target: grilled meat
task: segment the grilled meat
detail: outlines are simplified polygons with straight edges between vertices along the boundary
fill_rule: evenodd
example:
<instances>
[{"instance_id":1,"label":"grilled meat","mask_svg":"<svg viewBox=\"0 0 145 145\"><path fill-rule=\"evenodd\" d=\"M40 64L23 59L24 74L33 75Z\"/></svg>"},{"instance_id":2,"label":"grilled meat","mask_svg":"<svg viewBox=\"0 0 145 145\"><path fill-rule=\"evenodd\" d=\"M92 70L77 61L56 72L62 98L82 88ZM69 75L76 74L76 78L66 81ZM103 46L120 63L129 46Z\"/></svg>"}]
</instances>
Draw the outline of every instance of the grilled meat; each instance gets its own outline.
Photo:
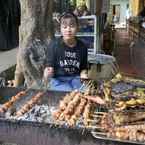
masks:
<instances>
[{"instance_id":1,"label":"grilled meat","mask_svg":"<svg viewBox=\"0 0 145 145\"><path fill-rule=\"evenodd\" d=\"M145 142L145 131L144 133L145 129L145 125L144 124L142 125L131 125L119 127L115 127L111 130L110 128L111 131L109 131L108 136L111 137L117 138L125 140L129 140L136 141Z\"/></svg>"},{"instance_id":2,"label":"grilled meat","mask_svg":"<svg viewBox=\"0 0 145 145\"><path fill-rule=\"evenodd\" d=\"M0 109L0 113L4 113L5 112L18 100L27 93L24 91L22 91L20 92L14 96L12 96L10 100L2 105Z\"/></svg>"},{"instance_id":3,"label":"grilled meat","mask_svg":"<svg viewBox=\"0 0 145 145\"><path fill-rule=\"evenodd\" d=\"M39 100L42 96L43 94L43 92L38 92L35 96L34 95L30 101L29 101L23 106L22 107L20 110L16 112L16 116L18 117L29 111Z\"/></svg>"},{"instance_id":4,"label":"grilled meat","mask_svg":"<svg viewBox=\"0 0 145 145\"><path fill-rule=\"evenodd\" d=\"M83 114L84 124L86 126L88 126L88 120L90 117L91 103L89 101L85 107Z\"/></svg>"},{"instance_id":5,"label":"grilled meat","mask_svg":"<svg viewBox=\"0 0 145 145\"><path fill-rule=\"evenodd\" d=\"M133 108L143 106L145 106L145 98L131 98L130 100L124 101L118 101L115 105L115 109L119 111L129 108Z\"/></svg>"},{"instance_id":6,"label":"grilled meat","mask_svg":"<svg viewBox=\"0 0 145 145\"><path fill-rule=\"evenodd\" d=\"M83 112L85 106L87 102L87 100L83 98L82 97L80 103L76 108L74 113L71 117L69 121L68 119L68 123L70 126L74 126L77 120Z\"/></svg>"},{"instance_id":7,"label":"grilled meat","mask_svg":"<svg viewBox=\"0 0 145 145\"><path fill-rule=\"evenodd\" d=\"M140 111L136 112L132 112L128 111L130 112L117 112L113 113L112 118L113 116L113 120L116 126L117 125L123 125L131 123L135 123L136 121L140 121L145 119L145 112L138 112Z\"/></svg>"}]
</instances>

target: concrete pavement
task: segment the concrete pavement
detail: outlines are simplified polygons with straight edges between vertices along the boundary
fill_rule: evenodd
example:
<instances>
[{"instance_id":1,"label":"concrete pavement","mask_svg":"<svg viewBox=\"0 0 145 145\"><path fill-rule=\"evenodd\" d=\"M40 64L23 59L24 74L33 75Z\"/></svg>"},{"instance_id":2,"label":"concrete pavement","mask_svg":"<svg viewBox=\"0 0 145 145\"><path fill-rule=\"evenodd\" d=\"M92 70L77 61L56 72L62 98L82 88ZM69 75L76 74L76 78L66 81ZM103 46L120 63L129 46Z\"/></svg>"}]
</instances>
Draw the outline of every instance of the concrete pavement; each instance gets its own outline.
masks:
<instances>
[{"instance_id":1,"label":"concrete pavement","mask_svg":"<svg viewBox=\"0 0 145 145\"><path fill-rule=\"evenodd\" d=\"M16 64L16 60L17 50L19 49L16 48L11 50L5 51L0 51L0 73L6 70L10 67L14 66Z\"/></svg>"}]
</instances>

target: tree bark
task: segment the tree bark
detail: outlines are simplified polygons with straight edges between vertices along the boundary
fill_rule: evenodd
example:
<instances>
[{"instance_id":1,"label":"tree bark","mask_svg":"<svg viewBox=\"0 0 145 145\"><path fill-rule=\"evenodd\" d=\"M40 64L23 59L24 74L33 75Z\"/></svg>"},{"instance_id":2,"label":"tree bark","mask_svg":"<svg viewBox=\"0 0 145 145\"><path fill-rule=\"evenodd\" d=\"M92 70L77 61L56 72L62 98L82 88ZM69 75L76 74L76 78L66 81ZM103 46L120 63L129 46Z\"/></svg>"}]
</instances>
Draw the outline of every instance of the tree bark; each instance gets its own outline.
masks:
<instances>
[{"instance_id":1,"label":"tree bark","mask_svg":"<svg viewBox=\"0 0 145 145\"><path fill-rule=\"evenodd\" d=\"M21 6L21 18L20 35L20 45L23 46L26 42L27 44L28 39L37 38L45 39L46 38L51 39L53 36L53 29L52 16L53 0L20 0Z\"/></svg>"},{"instance_id":2,"label":"tree bark","mask_svg":"<svg viewBox=\"0 0 145 145\"><path fill-rule=\"evenodd\" d=\"M46 53L49 43L49 42L54 36L52 16L53 0L20 0L21 6L21 22L19 34L19 50L17 60L17 65L15 75L15 86L17 86L21 84L20 80L22 80L22 73L23 75L25 80L28 87L29 85L37 79L41 79L43 74L43 70L45 66L45 61L47 56Z\"/></svg>"}]
</instances>

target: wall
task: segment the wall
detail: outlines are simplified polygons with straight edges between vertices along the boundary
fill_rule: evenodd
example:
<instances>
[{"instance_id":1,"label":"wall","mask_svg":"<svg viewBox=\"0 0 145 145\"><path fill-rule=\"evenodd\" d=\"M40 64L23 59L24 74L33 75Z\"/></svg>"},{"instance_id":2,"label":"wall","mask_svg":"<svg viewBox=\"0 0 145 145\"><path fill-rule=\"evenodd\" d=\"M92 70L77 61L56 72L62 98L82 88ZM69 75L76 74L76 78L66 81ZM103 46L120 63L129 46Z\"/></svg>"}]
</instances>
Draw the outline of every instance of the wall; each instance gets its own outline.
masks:
<instances>
[{"instance_id":1,"label":"wall","mask_svg":"<svg viewBox=\"0 0 145 145\"><path fill-rule=\"evenodd\" d=\"M116 5L120 4L120 23L125 23L126 21L126 5L129 4L129 0L110 0L110 5ZM111 6L110 7L110 11L112 11Z\"/></svg>"}]
</instances>

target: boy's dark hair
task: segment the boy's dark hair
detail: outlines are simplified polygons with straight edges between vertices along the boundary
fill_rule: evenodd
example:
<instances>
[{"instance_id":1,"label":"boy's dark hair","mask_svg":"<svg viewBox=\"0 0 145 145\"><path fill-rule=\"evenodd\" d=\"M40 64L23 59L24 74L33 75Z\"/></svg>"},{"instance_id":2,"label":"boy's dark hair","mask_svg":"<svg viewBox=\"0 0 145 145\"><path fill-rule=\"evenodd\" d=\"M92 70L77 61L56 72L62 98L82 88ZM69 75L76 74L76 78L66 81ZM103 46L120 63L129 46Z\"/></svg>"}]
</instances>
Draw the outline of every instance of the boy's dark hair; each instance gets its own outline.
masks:
<instances>
[{"instance_id":1,"label":"boy's dark hair","mask_svg":"<svg viewBox=\"0 0 145 145\"><path fill-rule=\"evenodd\" d=\"M71 12L65 12L60 16L59 21L61 24L62 19L73 18L75 19L77 26L78 24L78 19L76 15Z\"/></svg>"}]
</instances>

